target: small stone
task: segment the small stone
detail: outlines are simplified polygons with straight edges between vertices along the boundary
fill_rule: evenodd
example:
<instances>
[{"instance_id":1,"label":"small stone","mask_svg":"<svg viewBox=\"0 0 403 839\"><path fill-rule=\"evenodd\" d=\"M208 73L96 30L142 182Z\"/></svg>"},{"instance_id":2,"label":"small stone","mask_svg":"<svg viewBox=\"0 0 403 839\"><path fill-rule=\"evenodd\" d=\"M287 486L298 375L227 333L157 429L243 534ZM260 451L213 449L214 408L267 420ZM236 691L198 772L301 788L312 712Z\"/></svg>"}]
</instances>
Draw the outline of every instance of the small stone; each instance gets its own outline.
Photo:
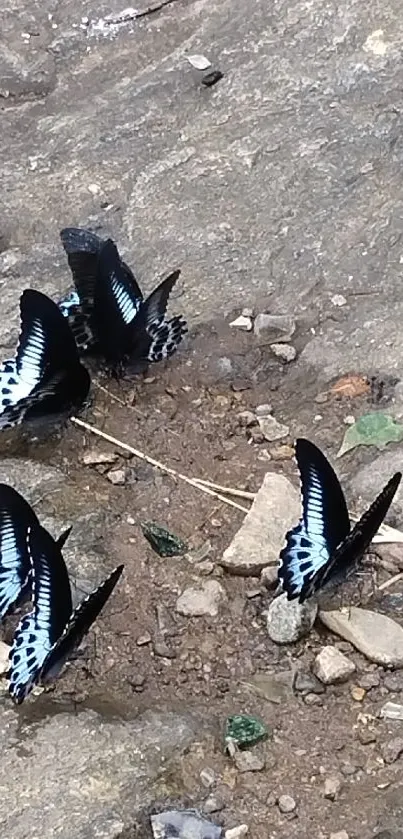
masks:
<instances>
[{"instance_id":1,"label":"small stone","mask_svg":"<svg viewBox=\"0 0 403 839\"><path fill-rule=\"evenodd\" d=\"M381 718L395 720L403 720L403 705L391 702L386 702L381 709L380 714Z\"/></svg>"},{"instance_id":2,"label":"small stone","mask_svg":"<svg viewBox=\"0 0 403 839\"><path fill-rule=\"evenodd\" d=\"M260 576L260 581L263 586L270 590L278 586L278 565L272 565L274 566L269 566L263 569Z\"/></svg>"},{"instance_id":3,"label":"small stone","mask_svg":"<svg viewBox=\"0 0 403 839\"><path fill-rule=\"evenodd\" d=\"M225 830L224 839L241 839L247 835L249 830L248 826L244 823L233 828Z\"/></svg>"},{"instance_id":4,"label":"small stone","mask_svg":"<svg viewBox=\"0 0 403 839\"><path fill-rule=\"evenodd\" d=\"M316 656L313 666L313 672L323 684L333 684L346 681L355 670L355 665L335 647L329 645L323 648L320 653Z\"/></svg>"},{"instance_id":5,"label":"small stone","mask_svg":"<svg viewBox=\"0 0 403 839\"><path fill-rule=\"evenodd\" d=\"M159 657L168 659L172 659L176 658L176 653L166 642L164 637L162 633L154 637L153 646L154 655Z\"/></svg>"},{"instance_id":6,"label":"small stone","mask_svg":"<svg viewBox=\"0 0 403 839\"><path fill-rule=\"evenodd\" d=\"M267 473L262 485L256 495L250 510L246 515L240 528L221 558L220 563L228 572L245 576L259 576L263 568L269 565L278 564L279 553L284 545L284 535L298 520L300 513L300 497L299 493L289 480L283 476L275 473Z\"/></svg>"},{"instance_id":7,"label":"small stone","mask_svg":"<svg viewBox=\"0 0 403 839\"><path fill-rule=\"evenodd\" d=\"M258 417L259 428L267 441L273 442L288 436L289 434L289 427L280 423L272 416L265 417Z\"/></svg>"},{"instance_id":8,"label":"small stone","mask_svg":"<svg viewBox=\"0 0 403 839\"><path fill-rule=\"evenodd\" d=\"M334 306L341 307L347 304L347 300L346 299L343 295L339 294L336 294L331 297L331 301Z\"/></svg>"},{"instance_id":9,"label":"small stone","mask_svg":"<svg viewBox=\"0 0 403 839\"><path fill-rule=\"evenodd\" d=\"M357 730L357 735L359 740L362 745L368 745L372 743L376 742L376 734L372 731L367 728Z\"/></svg>"},{"instance_id":10,"label":"small stone","mask_svg":"<svg viewBox=\"0 0 403 839\"><path fill-rule=\"evenodd\" d=\"M307 693L303 698L304 703L308 706L322 706L323 704L323 697L313 693Z\"/></svg>"},{"instance_id":11,"label":"small stone","mask_svg":"<svg viewBox=\"0 0 403 839\"><path fill-rule=\"evenodd\" d=\"M195 839L221 839L222 835L222 828L205 819L195 811L189 810L172 810L151 815L151 823L154 839L174 839L174 837L195 837Z\"/></svg>"},{"instance_id":12,"label":"small stone","mask_svg":"<svg viewBox=\"0 0 403 839\"><path fill-rule=\"evenodd\" d=\"M354 775L358 770L360 767L355 766L354 764L348 761L346 761L341 764L340 769L341 773L346 777L350 777Z\"/></svg>"},{"instance_id":13,"label":"small stone","mask_svg":"<svg viewBox=\"0 0 403 839\"><path fill-rule=\"evenodd\" d=\"M393 693L397 692L401 692L403 689L403 673L387 673L384 678L383 683L387 690Z\"/></svg>"},{"instance_id":14,"label":"small stone","mask_svg":"<svg viewBox=\"0 0 403 839\"><path fill-rule=\"evenodd\" d=\"M285 444L283 444L270 449L271 458L276 461L294 458L295 451L293 447Z\"/></svg>"},{"instance_id":15,"label":"small stone","mask_svg":"<svg viewBox=\"0 0 403 839\"><path fill-rule=\"evenodd\" d=\"M126 483L127 471L125 467L120 469L116 469L112 470L107 473L107 478L109 482L116 486L124 485Z\"/></svg>"},{"instance_id":16,"label":"small stone","mask_svg":"<svg viewBox=\"0 0 403 839\"><path fill-rule=\"evenodd\" d=\"M295 360L297 353L295 347L290 344L275 343L271 345L271 349L274 354L279 358L286 363L289 363Z\"/></svg>"},{"instance_id":17,"label":"small stone","mask_svg":"<svg viewBox=\"0 0 403 839\"><path fill-rule=\"evenodd\" d=\"M358 687L364 688L365 691L371 690L373 688L379 687L380 683L380 677L378 673L374 672L362 673L357 680Z\"/></svg>"},{"instance_id":18,"label":"small stone","mask_svg":"<svg viewBox=\"0 0 403 839\"><path fill-rule=\"evenodd\" d=\"M199 54L192 55L187 55L186 58L189 63L197 70L201 71L205 71L207 69L212 66L210 60L203 55Z\"/></svg>"},{"instance_id":19,"label":"small stone","mask_svg":"<svg viewBox=\"0 0 403 839\"><path fill-rule=\"evenodd\" d=\"M224 739L225 744L232 743L242 749L252 746L263 740L267 739L269 732L268 728L263 721L256 717L251 715L231 715L226 719Z\"/></svg>"},{"instance_id":20,"label":"small stone","mask_svg":"<svg viewBox=\"0 0 403 839\"><path fill-rule=\"evenodd\" d=\"M238 421L240 426L248 428L257 425L257 420L255 414L248 410L240 412L237 416Z\"/></svg>"},{"instance_id":21,"label":"small stone","mask_svg":"<svg viewBox=\"0 0 403 839\"><path fill-rule=\"evenodd\" d=\"M284 342L290 340L295 331L295 321L291 316L262 313L256 316L254 323L254 331L257 336L267 338L271 343L280 340Z\"/></svg>"},{"instance_id":22,"label":"small stone","mask_svg":"<svg viewBox=\"0 0 403 839\"><path fill-rule=\"evenodd\" d=\"M218 799L215 795L211 794L205 801L203 807L205 814L212 814L220 811L224 809L225 805L223 802Z\"/></svg>"},{"instance_id":23,"label":"small stone","mask_svg":"<svg viewBox=\"0 0 403 839\"><path fill-rule=\"evenodd\" d=\"M182 615L192 617L206 616L216 617L218 613L220 604L226 599L225 592L221 584L215 580L207 580L198 587L187 587L178 598L176 604L176 611Z\"/></svg>"},{"instance_id":24,"label":"small stone","mask_svg":"<svg viewBox=\"0 0 403 839\"><path fill-rule=\"evenodd\" d=\"M252 427L250 431L250 440L254 443L259 445L265 442L265 437L263 433L259 427Z\"/></svg>"},{"instance_id":25,"label":"small stone","mask_svg":"<svg viewBox=\"0 0 403 839\"><path fill-rule=\"evenodd\" d=\"M349 839L349 835L348 834L345 830L340 830L342 831L332 832L330 835L329 839Z\"/></svg>"},{"instance_id":26,"label":"small stone","mask_svg":"<svg viewBox=\"0 0 403 839\"><path fill-rule=\"evenodd\" d=\"M403 667L403 627L387 616L380 613L353 606L348 609L348 614L341 611L320 611L319 616L321 620L330 630L351 643L370 660L382 665L396 668Z\"/></svg>"},{"instance_id":27,"label":"small stone","mask_svg":"<svg viewBox=\"0 0 403 839\"><path fill-rule=\"evenodd\" d=\"M235 765L240 773L251 772L257 772L262 771L265 767L265 758L250 751L245 750L243 751L237 751L234 756Z\"/></svg>"},{"instance_id":28,"label":"small stone","mask_svg":"<svg viewBox=\"0 0 403 839\"><path fill-rule=\"evenodd\" d=\"M11 647L3 642L0 641L0 676L1 676L8 672L9 668L9 654Z\"/></svg>"},{"instance_id":29,"label":"small stone","mask_svg":"<svg viewBox=\"0 0 403 839\"><path fill-rule=\"evenodd\" d=\"M203 785L208 788L213 786L216 782L217 778L215 771L210 767L206 767L201 770L200 774L200 778Z\"/></svg>"},{"instance_id":30,"label":"small stone","mask_svg":"<svg viewBox=\"0 0 403 839\"><path fill-rule=\"evenodd\" d=\"M103 452L95 450L89 450L84 453L81 459L83 464L87 466L97 465L104 464L111 464L115 463L118 459L118 455L114 453Z\"/></svg>"},{"instance_id":31,"label":"small stone","mask_svg":"<svg viewBox=\"0 0 403 839\"><path fill-rule=\"evenodd\" d=\"M393 763L399 758L403 751L403 737L397 737L392 739L381 745L381 754L383 759L385 763L389 764Z\"/></svg>"},{"instance_id":32,"label":"small stone","mask_svg":"<svg viewBox=\"0 0 403 839\"><path fill-rule=\"evenodd\" d=\"M358 702L362 702L366 695L366 693L365 689L356 685L354 685L353 687L352 685L350 692L353 700Z\"/></svg>"},{"instance_id":33,"label":"small stone","mask_svg":"<svg viewBox=\"0 0 403 839\"><path fill-rule=\"evenodd\" d=\"M163 557L182 556L188 551L188 545L179 537L162 526L152 521L142 521L140 525L144 536L147 540L152 548L159 556Z\"/></svg>"},{"instance_id":34,"label":"small stone","mask_svg":"<svg viewBox=\"0 0 403 839\"><path fill-rule=\"evenodd\" d=\"M294 689L295 691L304 695L311 693L316 694L323 694L325 691L325 687L311 672L300 671L296 673L294 684Z\"/></svg>"},{"instance_id":35,"label":"small stone","mask_svg":"<svg viewBox=\"0 0 403 839\"><path fill-rule=\"evenodd\" d=\"M253 323L252 319L248 316L241 315L230 323L230 327L236 328L246 332L252 331Z\"/></svg>"},{"instance_id":36,"label":"small stone","mask_svg":"<svg viewBox=\"0 0 403 839\"><path fill-rule=\"evenodd\" d=\"M307 600L304 604L299 604L297 600L288 601L286 592L277 597L273 600L269 607L267 615L267 629L269 636L275 643L282 644L287 644L296 642L310 631L315 621L318 607L314 600Z\"/></svg>"},{"instance_id":37,"label":"small stone","mask_svg":"<svg viewBox=\"0 0 403 839\"><path fill-rule=\"evenodd\" d=\"M137 646L142 646L147 645L152 642L151 641L151 636L149 633L145 633L137 638L136 642Z\"/></svg>"},{"instance_id":38,"label":"small stone","mask_svg":"<svg viewBox=\"0 0 403 839\"><path fill-rule=\"evenodd\" d=\"M265 417L270 416L272 412L272 408L271 404L267 403L262 403L257 406L255 411L256 417Z\"/></svg>"},{"instance_id":39,"label":"small stone","mask_svg":"<svg viewBox=\"0 0 403 839\"><path fill-rule=\"evenodd\" d=\"M135 674L128 679L129 683L133 689L137 692L141 692L143 689L144 685L146 681L146 677L142 674Z\"/></svg>"},{"instance_id":40,"label":"small stone","mask_svg":"<svg viewBox=\"0 0 403 839\"><path fill-rule=\"evenodd\" d=\"M250 307L244 307L241 312L242 316L247 317L253 318L254 316L254 309Z\"/></svg>"},{"instance_id":41,"label":"small stone","mask_svg":"<svg viewBox=\"0 0 403 839\"><path fill-rule=\"evenodd\" d=\"M323 793L325 798L332 801L336 800L340 793L343 785L342 780L339 776L335 775L330 775L325 779Z\"/></svg>"},{"instance_id":42,"label":"small stone","mask_svg":"<svg viewBox=\"0 0 403 839\"><path fill-rule=\"evenodd\" d=\"M278 802L278 806L281 813L286 814L291 813L295 811L297 806L295 801L290 795L284 794L279 797Z\"/></svg>"}]
</instances>

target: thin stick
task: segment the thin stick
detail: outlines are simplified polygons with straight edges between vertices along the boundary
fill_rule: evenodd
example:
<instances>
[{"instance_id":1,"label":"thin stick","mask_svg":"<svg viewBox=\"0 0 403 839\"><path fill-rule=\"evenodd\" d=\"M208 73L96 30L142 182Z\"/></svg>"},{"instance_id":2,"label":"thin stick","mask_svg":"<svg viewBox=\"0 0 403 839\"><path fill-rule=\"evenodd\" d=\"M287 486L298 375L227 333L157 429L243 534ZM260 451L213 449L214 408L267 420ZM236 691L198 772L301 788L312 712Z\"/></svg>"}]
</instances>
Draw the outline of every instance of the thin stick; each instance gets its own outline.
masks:
<instances>
[{"instance_id":1,"label":"thin stick","mask_svg":"<svg viewBox=\"0 0 403 839\"><path fill-rule=\"evenodd\" d=\"M221 485L216 484L210 481L198 478L192 479L197 483L228 494L253 501L256 497L256 493L245 491L238 489L230 487L226 487Z\"/></svg>"},{"instance_id":2,"label":"thin stick","mask_svg":"<svg viewBox=\"0 0 403 839\"><path fill-rule=\"evenodd\" d=\"M121 441L105 433L99 429L73 416L71 420L74 424L104 439L113 445L117 446L144 461L177 478L198 489L243 512L249 512L249 509L219 494L213 490L196 482L196 481L182 474L151 457Z\"/></svg>"},{"instance_id":3,"label":"thin stick","mask_svg":"<svg viewBox=\"0 0 403 839\"><path fill-rule=\"evenodd\" d=\"M386 589L397 581L403 578L403 572L399 572L394 576L377 587L379 591Z\"/></svg>"}]
</instances>

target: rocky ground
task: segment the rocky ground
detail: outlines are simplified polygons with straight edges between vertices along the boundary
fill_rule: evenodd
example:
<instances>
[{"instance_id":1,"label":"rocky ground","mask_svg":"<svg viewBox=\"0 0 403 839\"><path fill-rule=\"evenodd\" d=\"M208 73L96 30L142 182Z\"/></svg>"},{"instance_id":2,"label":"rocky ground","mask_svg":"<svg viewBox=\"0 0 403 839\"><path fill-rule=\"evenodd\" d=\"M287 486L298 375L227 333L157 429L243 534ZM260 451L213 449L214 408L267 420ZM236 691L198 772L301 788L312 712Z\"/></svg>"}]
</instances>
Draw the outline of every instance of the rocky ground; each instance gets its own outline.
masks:
<instances>
[{"instance_id":1,"label":"rocky ground","mask_svg":"<svg viewBox=\"0 0 403 839\"><path fill-rule=\"evenodd\" d=\"M18 330L18 295L29 284L57 297L70 282L57 231L67 224L81 224L114 236L145 289L177 265L183 272L171 305L190 319L190 338L170 363L119 385L95 374L92 403L83 419L186 475L256 493L268 472L298 484L291 443L301 433L316 441L333 460L351 419L379 408L399 420L403 417L401 314L401 19L399 3L324 2L314 3L175 0L154 13L143 0L135 5L144 16L118 23L123 4L18 0L0 14L0 100L2 109L0 250L2 358L13 352ZM70 424L61 436L38 444L10 435L1 439L0 477L25 493L52 534L73 523L65 554L80 597L118 562L125 562L125 577L88 640L83 655L50 692L39 694L16 711L4 690L1 695L0 825L14 839L39 836L145 839L151 835L150 814L163 809L193 807L226 831L247 824L251 839L370 839L403 837L402 783L403 723L385 703L399 704L403 689L399 634L394 662L371 661L384 630L375 629L365 656L317 620L309 634L289 647L276 644L268 634L267 615L273 596L273 571L260 578L261 567L276 560L281 535L295 516L299 496L277 478L265 478L266 494L258 510L259 527L240 544L233 541L246 514ZM335 461L353 511L360 511L403 460L401 444L390 444L385 452L361 447ZM223 731L228 714L254 713L268 725L269 737L242 756L224 754ZM161 558L148 546L139 525L153 519L189 543L182 557ZM373 595L367 607L402 623L403 589L400 582ZM185 55L205 53L225 77L207 89ZM368 377L372 384L351 397L331 385L350 372ZM229 325L244 309L284 316L279 322L256 316L249 332ZM381 584L403 559L400 546L382 547ZM403 495L396 499L388 523L403 526ZM252 500L233 497L247 511ZM13 625L7 624L3 640L9 641Z\"/></svg>"}]
</instances>

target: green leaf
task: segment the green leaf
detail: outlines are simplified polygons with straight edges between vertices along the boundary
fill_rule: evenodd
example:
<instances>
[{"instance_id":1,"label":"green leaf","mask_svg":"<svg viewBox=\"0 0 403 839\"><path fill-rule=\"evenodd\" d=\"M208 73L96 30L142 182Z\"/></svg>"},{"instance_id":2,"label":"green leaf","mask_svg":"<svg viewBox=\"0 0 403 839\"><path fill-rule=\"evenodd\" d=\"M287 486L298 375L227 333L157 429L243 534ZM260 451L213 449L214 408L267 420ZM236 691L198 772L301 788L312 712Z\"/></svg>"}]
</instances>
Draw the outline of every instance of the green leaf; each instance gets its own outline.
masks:
<instances>
[{"instance_id":1,"label":"green leaf","mask_svg":"<svg viewBox=\"0 0 403 839\"><path fill-rule=\"evenodd\" d=\"M224 740L227 749L229 744L234 743L239 749L251 747L262 740L267 738L269 734L269 730L265 723L255 716L249 715L232 715L226 718Z\"/></svg>"},{"instance_id":2,"label":"green leaf","mask_svg":"<svg viewBox=\"0 0 403 839\"><path fill-rule=\"evenodd\" d=\"M391 417L379 412L367 414L358 419L354 424L347 428L341 447L336 456L340 457L352 449L360 445L375 446L382 450L389 442L400 442L403 438L403 425L399 424Z\"/></svg>"}]
</instances>

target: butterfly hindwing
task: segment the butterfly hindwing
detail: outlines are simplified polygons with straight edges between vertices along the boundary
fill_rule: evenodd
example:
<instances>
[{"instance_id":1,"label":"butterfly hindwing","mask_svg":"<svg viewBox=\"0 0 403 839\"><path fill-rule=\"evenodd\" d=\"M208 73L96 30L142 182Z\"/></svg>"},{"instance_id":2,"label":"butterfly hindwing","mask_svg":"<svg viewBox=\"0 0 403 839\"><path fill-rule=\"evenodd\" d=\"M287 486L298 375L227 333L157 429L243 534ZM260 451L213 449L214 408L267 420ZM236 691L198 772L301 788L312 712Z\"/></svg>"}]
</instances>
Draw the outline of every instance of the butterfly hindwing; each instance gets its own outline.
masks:
<instances>
[{"instance_id":1,"label":"butterfly hindwing","mask_svg":"<svg viewBox=\"0 0 403 839\"><path fill-rule=\"evenodd\" d=\"M120 565L75 609L62 635L48 655L43 664L40 677L42 682L46 683L56 678L71 654L80 644L83 638L87 633L111 595L123 571L124 566Z\"/></svg>"},{"instance_id":2,"label":"butterfly hindwing","mask_svg":"<svg viewBox=\"0 0 403 839\"><path fill-rule=\"evenodd\" d=\"M0 620L5 617L12 608L18 604L24 594L30 589L31 565L27 544L28 528L39 524L36 515L31 507L19 493L11 487L5 484L0 484Z\"/></svg>"},{"instance_id":3,"label":"butterfly hindwing","mask_svg":"<svg viewBox=\"0 0 403 839\"><path fill-rule=\"evenodd\" d=\"M46 530L38 525L28 529L27 543L31 566L34 608L30 613L24 616L17 628L10 653L9 690L15 704L21 704L39 679L42 667L47 656L62 634L71 614L72 608L71 590L66 566L59 546Z\"/></svg>"},{"instance_id":4,"label":"butterfly hindwing","mask_svg":"<svg viewBox=\"0 0 403 839\"><path fill-rule=\"evenodd\" d=\"M278 575L290 601L299 596L304 585L315 573L327 563L340 543L347 537L350 531L350 522L345 498L336 474L322 452L310 441L301 438L296 441L296 458L300 473L303 511L299 524L286 534L286 547L280 552L280 565Z\"/></svg>"},{"instance_id":5,"label":"butterfly hindwing","mask_svg":"<svg viewBox=\"0 0 403 839\"><path fill-rule=\"evenodd\" d=\"M390 479L381 492L356 524L350 533L330 558L326 565L318 569L316 573L304 583L301 591L300 602L304 602L308 597L321 588L333 577L343 577L347 575L349 570L363 555L368 548L388 512L403 475L398 471Z\"/></svg>"}]
</instances>

